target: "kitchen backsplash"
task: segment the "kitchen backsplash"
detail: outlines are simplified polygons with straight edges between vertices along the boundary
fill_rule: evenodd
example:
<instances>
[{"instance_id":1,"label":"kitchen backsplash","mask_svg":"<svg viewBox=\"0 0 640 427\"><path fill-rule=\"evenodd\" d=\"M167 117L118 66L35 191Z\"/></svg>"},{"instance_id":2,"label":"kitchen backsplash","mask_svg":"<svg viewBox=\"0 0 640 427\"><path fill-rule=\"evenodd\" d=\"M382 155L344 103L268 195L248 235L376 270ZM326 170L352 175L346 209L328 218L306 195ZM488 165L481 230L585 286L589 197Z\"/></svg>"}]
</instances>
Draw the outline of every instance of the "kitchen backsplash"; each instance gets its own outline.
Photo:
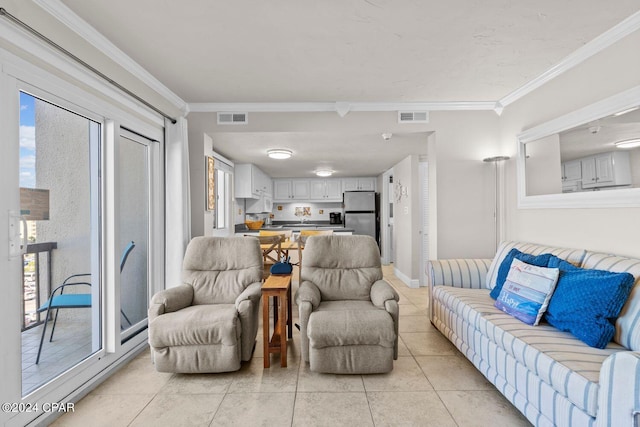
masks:
<instances>
[{"instance_id":1,"label":"kitchen backsplash","mask_svg":"<svg viewBox=\"0 0 640 427\"><path fill-rule=\"evenodd\" d=\"M329 212L343 212L342 203L338 202L334 203L327 203L295 202L293 203L274 203L272 213L273 217L273 221L283 221L300 222L302 218L295 216L296 207L310 208L309 211L311 215L304 217L306 221L329 221L330 217ZM244 223L244 215L236 216L237 223ZM256 214L255 216L262 218L266 216L266 214Z\"/></svg>"}]
</instances>

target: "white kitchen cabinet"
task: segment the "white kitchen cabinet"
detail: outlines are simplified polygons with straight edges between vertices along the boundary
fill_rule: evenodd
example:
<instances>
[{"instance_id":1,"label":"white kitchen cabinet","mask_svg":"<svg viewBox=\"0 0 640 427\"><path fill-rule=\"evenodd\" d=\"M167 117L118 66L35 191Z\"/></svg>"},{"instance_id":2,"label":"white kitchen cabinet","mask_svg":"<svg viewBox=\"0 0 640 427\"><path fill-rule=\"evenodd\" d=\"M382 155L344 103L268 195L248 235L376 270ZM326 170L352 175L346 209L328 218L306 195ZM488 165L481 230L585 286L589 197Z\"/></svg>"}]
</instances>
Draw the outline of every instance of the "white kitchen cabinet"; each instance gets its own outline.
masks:
<instances>
[{"instance_id":1,"label":"white kitchen cabinet","mask_svg":"<svg viewBox=\"0 0 640 427\"><path fill-rule=\"evenodd\" d=\"M342 179L342 191L375 191L376 187L376 178L372 177L360 177L356 178L346 178Z\"/></svg>"},{"instance_id":2,"label":"white kitchen cabinet","mask_svg":"<svg viewBox=\"0 0 640 427\"><path fill-rule=\"evenodd\" d=\"M310 196L310 188L308 180L292 180L292 198L295 200L308 200Z\"/></svg>"},{"instance_id":3,"label":"white kitchen cabinet","mask_svg":"<svg viewBox=\"0 0 640 427\"><path fill-rule=\"evenodd\" d=\"M296 200L309 200L310 196L310 185L309 180L301 179L276 179L273 183L274 190L273 199L277 202L284 202Z\"/></svg>"},{"instance_id":4,"label":"white kitchen cabinet","mask_svg":"<svg viewBox=\"0 0 640 427\"><path fill-rule=\"evenodd\" d=\"M285 179L276 179L273 181L274 195L274 201L286 201L290 200L292 195L292 191L291 180Z\"/></svg>"},{"instance_id":5,"label":"white kitchen cabinet","mask_svg":"<svg viewBox=\"0 0 640 427\"><path fill-rule=\"evenodd\" d=\"M251 198L247 198L246 203L245 210L247 214L264 213L268 213L272 212L273 206L273 200L271 195L264 193L262 193L259 199Z\"/></svg>"},{"instance_id":6,"label":"white kitchen cabinet","mask_svg":"<svg viewBox=\"0 0 640 427\"><path fill-rule=\"evenodd\" d=\"M563 181L573 181L582 179L581 160L574 160L568 161L563 163Z\"/></svg>"},{"instance_id":7,"label":"white kitchen cabinet","mask_svg":"<svg viewBox=\"0 0 640 427\"><path fill-rule=\"evenodd\" d=\"M310 201L331 202L342 202L342 182L338 179L312 179L310 182Z\"/></svg>"},{"instance_id":8,"label":"white kitchen cabinet","mask_svg":"<svg viewBox=\"0 0 640 427\"><path fill-rule=\"evenodd\" d=\"M252 164L236 164L234 169L235 181L235 198L249 198L258 199L265 195L271 196L273 193L271 178L256 166Z\"/></svg>"},{"instance_id":9,"label":"white kitchen cabinet","mask_svg":"<svg viewBox=\"0 0 640 427\"><path fill-rule=\"evenodd\" d=\"M582 163L580 159L576 160L573 160L562 163L562 192L573 192L581 190L580 184L582 180Z\"/></svg>"},{"instance_id":10,"label":"white kitchen cabinet","mask_svg":"<svg viewBox=\"0 0 640 427\"><path fill-rule=\"evenodd\" d=\"M615 186L623 186L631 184L631 177L629 153L625 151L617 151L615 152L604 153L581 159L582 188L587 189Z\"/></svg>"}]
</instances>

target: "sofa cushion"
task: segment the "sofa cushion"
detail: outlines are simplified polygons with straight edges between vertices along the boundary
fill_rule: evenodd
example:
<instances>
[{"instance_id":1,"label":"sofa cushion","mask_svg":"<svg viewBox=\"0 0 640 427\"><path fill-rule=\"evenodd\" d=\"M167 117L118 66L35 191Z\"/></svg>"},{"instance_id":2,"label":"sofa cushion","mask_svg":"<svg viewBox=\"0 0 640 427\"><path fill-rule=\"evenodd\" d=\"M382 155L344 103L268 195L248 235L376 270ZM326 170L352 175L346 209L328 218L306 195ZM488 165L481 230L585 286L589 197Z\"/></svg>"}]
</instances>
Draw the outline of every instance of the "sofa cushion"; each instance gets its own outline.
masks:
<instances>
[{"instance_id":1,"label":"sofa cushion","mask_svg":"<svg viewBox=\"0 0 640 427\"><path fill-rule=\"evenodd\" d=\"M307 334L309 338L311 347L316 348L356 345L378 345L389 348L393 348L395 341L394 323L390 314L382 309L378 309L370 303L359 301L346 301L334 302L330 301L321 303L318 309L311 314L307 327Z\"/></svg>"},{"instance_id":2,"label":"sofa cushion","mask_svg":"<svg viewBox=\"0 0 640 427\"><path fill-rule=\"evenodd\" d=\"M604 350L590 347L568 333L560 331L544 322L535 327L527 325L493 307L493 301L485 290L465 289L439 286L434 288L434 305L442 304L459 318L453 322L464 321L465 325L458 325L463 336L467 327L477 330L553 388L557 392L569 400L582 410L595 417L597 410L598 384L600 369L605 359L612 354L626 349L612 342ZM495 355L483 348L474 348L475 352L490 365L498 363ZM473 341L466 344L474 347Z\"/></svg>"},{"instance_id":3,"label":"sofa cushion","mask_svg":"<svg viewBox=\"0 0 640 427\"><path fill-rule=\"evenodd\" d=\"M498 269L495 286L491 291L490 295L493 299L497 299L500 293L510 271L513 260L516 259L531 265L541 267L546 267L552 254L548 253L538 255L534 255L521 252L516 248L512 248L504 258Z\"/></svg>"},{"instance_id":4,"label":"sofa cushion","mask_svg":"<svg viewBox=\"0 0 640 427\"><path fill-rule=\"evenodd\" d=\"M586 251L582 249L571 249L545 246L532 243L510 241L508 242L502 242L499 246L487 273L487 277L486 284L489 289L493 289L496 285L498 270L503 260L513 247L524 253L539 255L545 253L550 253L575 265L580 265L584 259Z\"/></svg>"},{"instance_id":5,"label":"sofa cushion","mask_svg":"<svg viewBox=\"0 0 640 427\"><path fill-rule=\"evenodd\" d=\"M181 310L160 316L153 320L153 327L149 327L149 342L152 347L158 348L178 346L219 344L229 346L237 345L241 332L241 327L236 309L234 304L216 304L214 305L203 305L191 306Z\"/></svg>"},{"instance_id":6,"label":"sofa cushion","mask_svg":"<svg viewBox=\"0 0 640 427\"><path fill-rule=\"evenodd\" d=\"M495 304L496 307L527 324L534 326L538 324L549 303L558 279L559 272L558 268L547 268L528 264L517 259L514 259L501 292Z\"/></svg>"}]
</instances>

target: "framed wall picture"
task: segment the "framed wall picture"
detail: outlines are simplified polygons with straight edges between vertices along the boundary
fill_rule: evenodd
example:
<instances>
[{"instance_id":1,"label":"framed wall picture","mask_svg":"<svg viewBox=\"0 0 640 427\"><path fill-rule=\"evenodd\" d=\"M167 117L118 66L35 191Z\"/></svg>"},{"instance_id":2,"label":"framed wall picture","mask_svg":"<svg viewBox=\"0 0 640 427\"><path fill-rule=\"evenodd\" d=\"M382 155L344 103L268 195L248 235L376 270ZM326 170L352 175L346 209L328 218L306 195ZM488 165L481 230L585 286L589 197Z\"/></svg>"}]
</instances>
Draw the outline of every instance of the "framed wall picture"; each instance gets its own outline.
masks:
<instances>
[{"instance_id":1,"label":"framed wall picture","mask_svg":"<svg viewBox=\"0 0 640 427\"><path fill-rule=\"evenodd\" d=\"M215 209L216 194L215 189L215 179L214 158L207 155L206 160L206 210L211 211Z\"/></svg>"}]
</instances>

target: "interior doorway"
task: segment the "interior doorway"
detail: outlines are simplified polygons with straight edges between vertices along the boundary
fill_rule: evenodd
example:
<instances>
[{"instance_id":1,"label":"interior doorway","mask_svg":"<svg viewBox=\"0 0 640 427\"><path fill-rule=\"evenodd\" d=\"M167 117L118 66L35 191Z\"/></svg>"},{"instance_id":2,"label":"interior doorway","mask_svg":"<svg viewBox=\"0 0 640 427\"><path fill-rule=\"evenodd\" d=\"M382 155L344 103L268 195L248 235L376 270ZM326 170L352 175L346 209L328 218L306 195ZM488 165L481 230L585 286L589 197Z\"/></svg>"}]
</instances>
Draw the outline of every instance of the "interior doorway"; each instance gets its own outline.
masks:
<instances>
[{"instance_id":1,"label":"interior doorway","mask_svg":"<svg viewBox=\"0 0 640 427\"><path fill-rule=\"evenodd\" d=\"M429 197L428 174L428 162L420 160L419 165L420 202L420 219L421 223L420 234L420 258L421 262L420 267L420 286L427 286L427 278L426 267L429 260Z\"/></svg>"},{"instance_id":2,"label":"interior doorway","mask_svg":"<svg viewBox=\"0 0 640 427\"><path fill-rule=\"evenodd\" d=\"M393 169L390 169L383 174L381 191L382 195L381 210L381 244L382 264L387 265L393 263L395 259L393 224Z\"/></svg>"}]
</instances>

